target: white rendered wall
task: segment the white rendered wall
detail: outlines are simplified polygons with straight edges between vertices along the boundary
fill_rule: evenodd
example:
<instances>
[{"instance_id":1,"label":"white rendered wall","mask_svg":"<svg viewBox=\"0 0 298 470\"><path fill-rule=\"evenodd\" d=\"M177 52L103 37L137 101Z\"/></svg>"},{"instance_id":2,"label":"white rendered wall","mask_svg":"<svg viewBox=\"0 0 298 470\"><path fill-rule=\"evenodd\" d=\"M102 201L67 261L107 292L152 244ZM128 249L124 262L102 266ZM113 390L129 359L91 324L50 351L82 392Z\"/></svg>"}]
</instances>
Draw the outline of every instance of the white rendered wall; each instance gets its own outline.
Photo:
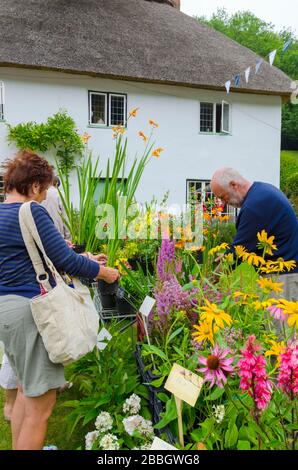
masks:
<instances>
[{"instance_id":1,"label":"white rendered wall","mask_svg":"<svg viewBox=\"0 0 298 470\"><path fill-rule=\"evenodd\" d=\"M169 202L174 203L186 203L186 179L210 179L214 171L221 166L233 166L249 179L269 182L279 186L280 133L281 121L281 97L249 94L232 93L228 95L222 92L210 91L180 87L111 80L82 76L22 69L0 68L0 80L5 83L5 121L14 125L21 122L31 121L42 122L61 109L66 109L75 121L80 133L87 131L91 136L89 147L93 149L94 156L101 155L101 167L104 171L107 157L112 157L115 143L112 138L113 129L88 127L88 90L126 93L128 98L128 111L135 107L141 108L137 117L128 122L127 134L129 143L128 151L131 158L142 152L144 145L138 134L139 129L148 135L149 131L148 119L153 119L160 124L155 133L156 146L165 148L159 159L153 158L146 169L137 195L140 201L149 201L155 195L160 201L164 193L170 189ZM221 102L222 98L231 103L232 135L204 135L199 133L199 101ZM7 133L5 123L0 122L0 162L14 154L15 148L7 144L6 137Z\"/></svg>"}]
</instances>

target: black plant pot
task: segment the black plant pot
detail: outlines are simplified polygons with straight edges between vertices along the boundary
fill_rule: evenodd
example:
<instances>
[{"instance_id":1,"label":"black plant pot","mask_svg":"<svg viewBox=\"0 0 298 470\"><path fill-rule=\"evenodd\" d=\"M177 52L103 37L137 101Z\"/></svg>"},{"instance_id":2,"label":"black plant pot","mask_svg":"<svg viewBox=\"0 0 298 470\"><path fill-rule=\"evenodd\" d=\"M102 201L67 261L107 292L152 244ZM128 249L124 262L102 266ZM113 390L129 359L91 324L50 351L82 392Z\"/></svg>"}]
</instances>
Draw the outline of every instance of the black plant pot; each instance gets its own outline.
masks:
<instances>
[{"instance_id":1,"label":"black plant pot","mask_svg":"<svg viewBox=\"0 0 298 470\"><path fill-rule=\"evenodd\" d=\"M103 309L114 309L116 305L116 296L113 294L104 294L100 293L100 297Z\"/></svg>"},{"instance_id":2,"label":"black plant pot","mask_svg":"<svg viewBox=\"0 0 298 470\"><path fill-rule=\"evenodd\" d=\"M71 248L78 254L84 253L86 248L86 244L76 244Z\"/></svg>"},{"instance_id":3,"label":"black plant pot","mask_svg":"<svg viewBox=\"0 0 298 470\"><path fill-rule=\"evenodd\" d=\"M98 286L100 294L103 295L116 295L118 288L118 280L113 283L110 284L102 280L99 280L98 282Z\"/></svg>"},{"instance_id":4,"label":"black plant pot","mask_svg":"<svg viewBox=\"0 0 298 470\"><path fill-rule=\"evenodd\" d=\"M119 288L116 295L116 307L119 314L122 315L124 314L129 315L135 313L135 309L134 308L124 296L124 290L121 289L123 288ZM119 291L121 294L122 295L119 295ZM122 293L122 291L123 292L123 296Z\"/></svg>"}]
</instances>

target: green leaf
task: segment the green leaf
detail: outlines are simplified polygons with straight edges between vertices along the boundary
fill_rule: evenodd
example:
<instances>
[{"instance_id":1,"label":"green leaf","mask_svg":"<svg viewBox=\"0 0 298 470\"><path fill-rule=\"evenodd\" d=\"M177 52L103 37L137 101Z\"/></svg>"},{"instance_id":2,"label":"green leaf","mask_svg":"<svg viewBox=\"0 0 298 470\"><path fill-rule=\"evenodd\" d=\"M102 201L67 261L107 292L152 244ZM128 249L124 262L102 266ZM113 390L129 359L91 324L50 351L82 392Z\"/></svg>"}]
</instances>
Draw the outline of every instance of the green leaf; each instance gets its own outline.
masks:
<instances>
[{"instance_id":1,"label":"green leaf","mask_svg":"<svg viewBox=\"0 0 298 470\"><path fill-rule=\"evenodd\" d=\"M233 447L236 443L238 438L238 429L236 425L237 424L231 424L233 425L229 426L225 434L225 447L229 449Z\"/></svg>"},{"instance_id":2,"label":"green leaf","mask_svg":"<svg viewBox=\"0 0 298 470\"><path fill-rule=\"evenodd\" d=\"M152 381L151 384L155 387L159 387L163 384L164 380L164 377L163 376L159 378Z\"/></svg>"},{"instance_id":3,"label":"green leaf","mask_svg":"<svg viewBox=\"0 0 298 470\"><path fill-rule=\"evenodd\" d=\"M206 398L207 401L211 401L216 400L223 395L224 391L225 391L224 388L216 387L216 389L212 392L210 396Z\"/></svg>"},{"instance_id":4,"label":"green leaf","mask_svg":"<svg viewBox=\"0 0 298 470\"><path fill-rule=\"evenodd\" d=\"M250 442L245 440L239 440L237 444L237 449L240 450L250 450L251 446L250 447Z\"/></svg>"},{"instance_id":5,"label":"green leaf","mask_svg":"<svg viewBox=\"0 0 298 470\"><path fill-rule=\"evenodd\" d=\"M177 419L177 411L176 407L173 396L166 404L166 410L162 419L159 423L154 426L155 429L161 429L174 420Z\"/></svg>"},{"instance_id":6,"label":"green leaf","mask_svg":"<svg viewBox=\"0 0 298 470\"><path fill-rule=\"evenodd\" d=\"M158 356L163 359L167 361L167 357L164 352L160 349L153 345L144 345L143 347L143 351L142 355L147 356L145 355L153 354Z\"/></svg>"},{"instance_id":7,"label":"green leaf","mask_svg":"<svg viewBox=\"0 0 298 470\"><path fill-rule=\"evenodd\" d=\"M184 326L183 326L181 327L180 327L171 334L168 340L168 345L184 328Z\"/></svg>"}]
</instances>

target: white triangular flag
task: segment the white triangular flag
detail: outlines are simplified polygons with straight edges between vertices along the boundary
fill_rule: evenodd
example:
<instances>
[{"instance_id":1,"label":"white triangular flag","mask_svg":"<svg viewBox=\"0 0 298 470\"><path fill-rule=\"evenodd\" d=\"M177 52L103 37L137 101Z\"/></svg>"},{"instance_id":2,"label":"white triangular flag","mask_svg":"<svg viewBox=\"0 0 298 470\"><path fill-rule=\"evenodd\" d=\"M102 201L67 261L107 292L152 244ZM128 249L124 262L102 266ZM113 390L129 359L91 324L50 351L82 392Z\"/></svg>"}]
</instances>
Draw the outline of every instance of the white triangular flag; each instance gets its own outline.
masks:
<instances>
[{"instance_id":1,"label":"white triangular flag","mask_svg":"<svg viewBox=\"0 0 298 470\"><path fill-rule=\"evenodd\" d=\"M273 50L275 51L270 52L269 56L269 60L270 66L272 66L277 52L277 50Z\"/></svg>"},{"instance_id":2,"label":"white triangular flag","mask_svg":"<svg viewBox=\"0 0 298 470\"><path fill-rule=\"evenodd\" d=\"M229 93L231 84L231 81L229 80L225 83L225 87L228 94Z\"/></svg>"},{"instance_id":3,"label":"white triangular flag","mask_svg":"<svg viewBox=\"0 0 298 470\"><path fill-rule=\"evenodd\" d=\"M255 68L255 72L256 74L258 73L263 62L263 59L260 59L257 63Z\"/></svg>"},{"instance_id":4,"label":"white triangular flag","mask_svg":"<svg viewBox=\"0 0 298 470\"><path fill-rule=\"evenodd\" d=\"M250 74L251 67L248 67L245 71L245 77L246 83L248 83Z\"/></svg>"}]
</instances>

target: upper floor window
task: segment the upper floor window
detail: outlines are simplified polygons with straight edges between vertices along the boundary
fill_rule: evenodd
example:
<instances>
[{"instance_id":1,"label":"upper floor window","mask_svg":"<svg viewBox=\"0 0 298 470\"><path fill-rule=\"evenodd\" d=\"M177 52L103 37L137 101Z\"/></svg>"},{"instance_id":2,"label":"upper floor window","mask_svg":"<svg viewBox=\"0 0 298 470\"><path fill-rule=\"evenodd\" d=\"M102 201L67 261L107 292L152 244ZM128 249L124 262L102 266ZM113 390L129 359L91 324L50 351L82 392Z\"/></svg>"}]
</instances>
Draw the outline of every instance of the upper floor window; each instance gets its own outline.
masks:
<instances>
[{"instance_id":1,"label":"upper floor window","mask_svg":"<svg viewBox=\"0 0 298 470\"><path fill-rule=\"evenodd\" d=\"M200 132L205 133L230 133L230 104L224 101L220 103L200 102Z\"/></svg>"},{"instance_id":2,"label":"upper floor window","mask_svg":"<svg viewBox=\"0 0 298 470\"><path fill-rule=\"evenodd\" d=\"M115 126L119 125L126 126L126 103L127 99L126 95L122 94L113 93L109 93L90 91L89 94L89 124L93 125L104 126Z\"/></svg>"},{"instance_id":3,"label":"upper floor window","mask_svg":"<svg viewBox=\"0 0 298 470\"><path fill-rule=\"evenodd\" d=\"M3 120L4 120L4 82L0 81L0 121Z\"/></svg>"}]
</instances>

